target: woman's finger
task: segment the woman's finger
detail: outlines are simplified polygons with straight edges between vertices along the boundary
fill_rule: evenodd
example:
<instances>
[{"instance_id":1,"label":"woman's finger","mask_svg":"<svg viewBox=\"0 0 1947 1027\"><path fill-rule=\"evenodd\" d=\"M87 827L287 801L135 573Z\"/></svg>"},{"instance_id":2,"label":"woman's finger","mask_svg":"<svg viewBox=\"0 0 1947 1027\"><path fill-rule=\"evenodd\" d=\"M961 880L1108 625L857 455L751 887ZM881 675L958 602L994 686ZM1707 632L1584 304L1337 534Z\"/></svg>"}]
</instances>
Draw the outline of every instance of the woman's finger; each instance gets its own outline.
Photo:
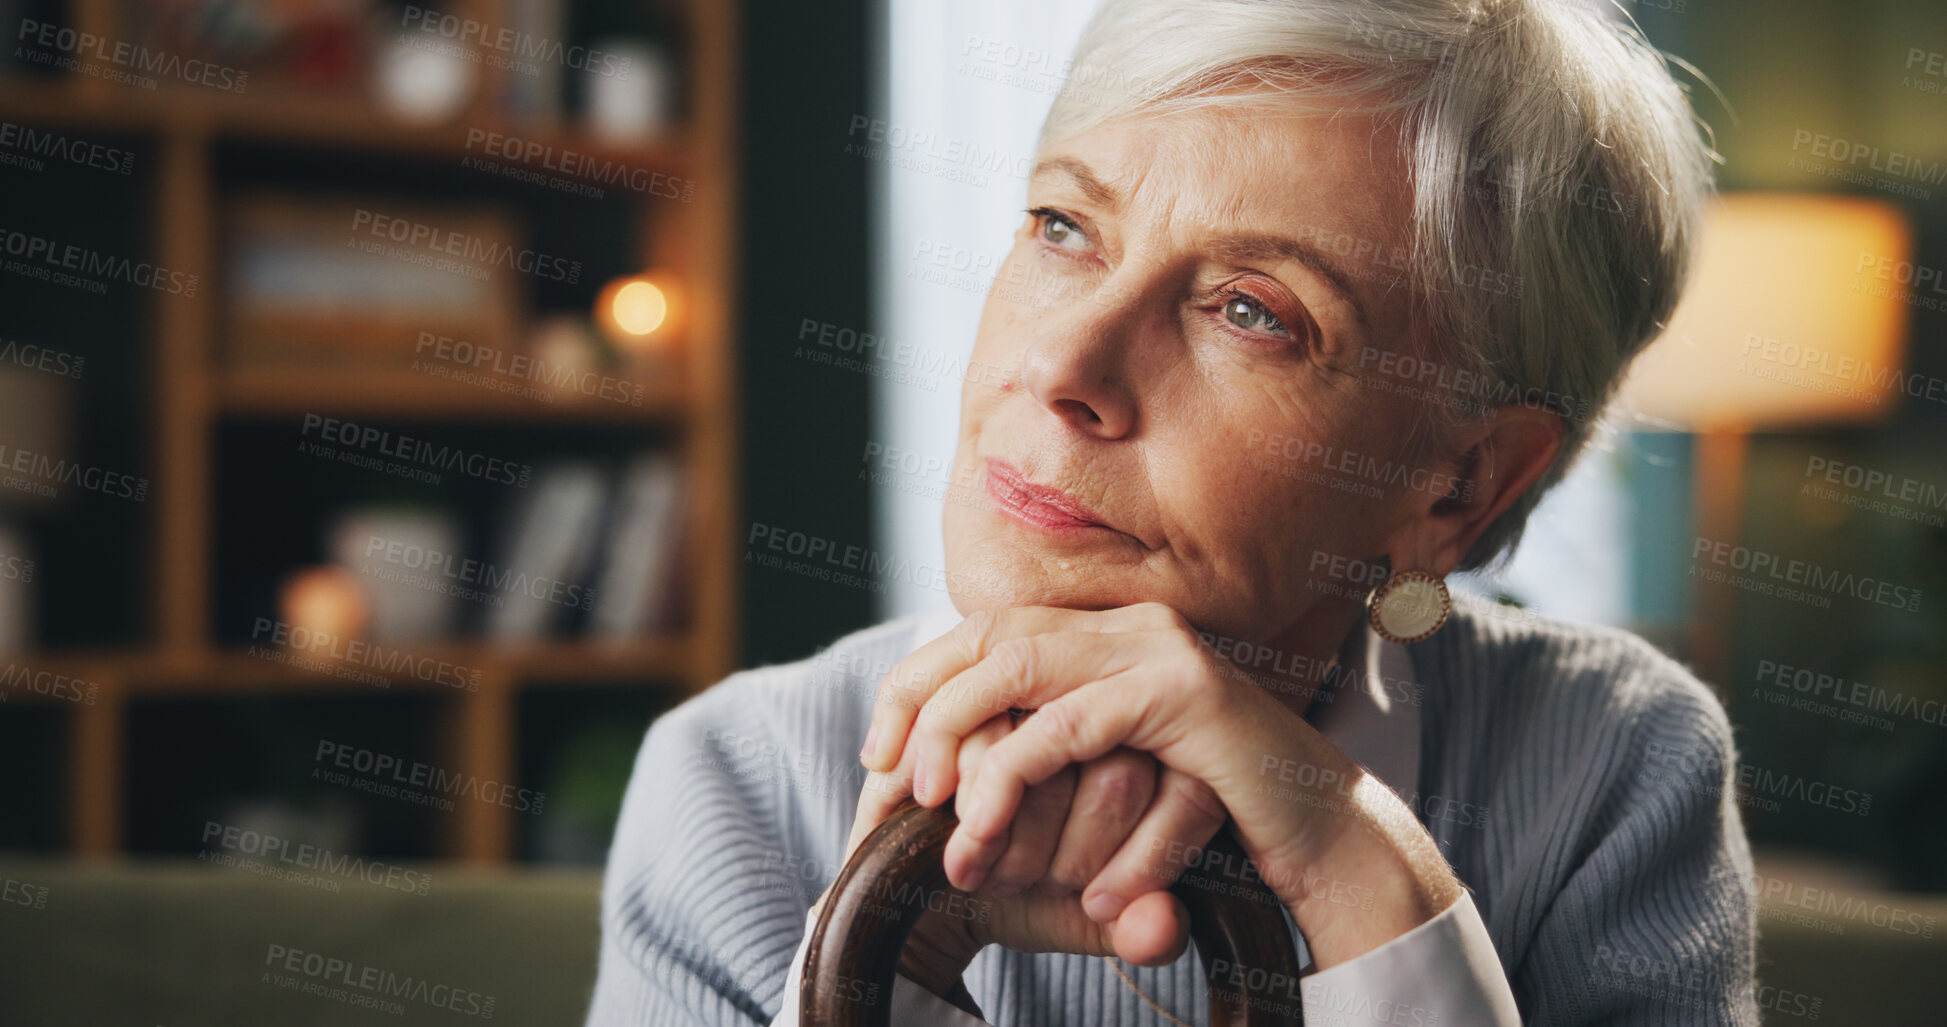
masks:
<instances>
[{"instance_id":1,"label":"woman's finger","mask_svg":"<svg viewBox=\"0 0 1947 1027\"><path fill-rule=\"evenodd\" d=\"M1153 893L1135 902L1115 923L1101 924L1086 917L1074 895L1055 896L1029 892L1009 901L993 901L988 919L969 924L980 944L996 944L1018 952L1055 952L1120 957L1137 965L1164 966L1181 957L1188 944L1188 911L1169 892Z\"/></svg>"},{"instance_id":2,"label":"woman's finger","mask_svg":"<svg viewBox=\"0 0 1947 1027\"><path fill-rule=\"evenodd\" d=\"M1113 921L1140 896L1168 888L1222 827L1228 813L1207 784L1177 770L1165 767L1160 775L1156 800L1099 874L1083 889L1082 907L1091 918L1101 922Z\"/></svg>"},{"instance_id":3,"label":"woman's finger","mask_svg":"<svg viewBox=\"0 0 1947 1027\"><path fill-rule=\"evenodd\" d=\"M965 739L959 750L958 757L962 780L971 780L977 771L979 761L995 742L1006 736L1013 728L1012 717L995 717L978 728ZM951 883L956 854L950 843L945 852L943 861ZM1010 830L985 843L995 847L996 851L1004 849L1013 833L1013 825ZM901 765L911 762L912 756L909 752ZM964 847L960 858L965 859Z\"/></svg>"},{"instance_id":4,"label":"woman's finger","mask_svg":"<svg viewBox=\"0 0 1947 1027\"><path fill-rule=\"evenodd\" d=\"M1152 755L1120 747L1099 758L1079 765L1074 799L1047 876L1047 885L1063 893L1079 893L1096 878L1148 811L1157 789L1158 765Z\"/></svg>"},{"instance_id":5,"label":"woman's finger","mask_svg":"<svg viewBox=\"0 0 1947 1027\"><path fill-rule=\"evenodd\" d=\"M1130 963L1143 966L1166 966L1180 958L1188 945L1189 918L1186 907L1169 891L1147 893L1135 901L1108 927L1116 955Z\"/></svg>"},{"instance_id":6,"label":"woman's finger","mask_svg":"<svg viewBox=\"0 0 1947 1027\"><path fill-rule=\"evenodd\" d=\"M1159 603L1147 603L1105 611L1085 611L1048 607L1018 607L995 611L975 611L947 634L925 644L897 664L879 682L871 724L860 759L871 770L889 773L898 762L909 730L919 710L942 684L983 659L995 644L1053 631L1075 630L1109 633L1143 630L1183 624L1181 616Z\"/></svg>"},{"instance_id":7,"label":"woman's finger","mask_svg":"<svg viewBox=\"0 0 1947 1027\"><path fill-rule=\"evenodd\" d=\"M1247 753L1272 749L1252 749L1269 727L1247 697L1225 695L1223 680L1198 676L1189 664L1160 659L1078 688L1048 703L987 752L981 761L979 778L958 798L959 828L977 842L988 840L1012 819L1024 790L1052 776L1067 764L1090 761L1121 745L1150 752L1162 763L1210 783L1220 794L1247 781L1256 768Z\"/></svg>"},{"instance_id":8,"label":"woman's finger","mask_svg":"<svg viewBox=\"0 0 1947 1027\"><path fill-rule=\"evenodd\" d=\"M1060 617L1076 612L1039 607L1023 607L997 611L976 611L944 635L926 643L895 665L879 682L871 721L860 759L871 770L887 772L900 760L907 732L920 709L941 685L965 668L979 662L995 643L1051 627Z\"/></svg>"},{"instance_id":9,"label":"woman's finger","mask_svg":"<svg viewBox=\"0 0 1947 1027\"><path fill-rule=\"evenodd\" d=\"M1078 771L1071 766L1028 791L1018 815L1009 826L1005 843L997 853L967 850L968 839L962 838L958 849L950 837L944 860L949 882L955 882L964 869L979 865L985 872L986 889L999 899L1011 899L1044 878L1061 838L1075 792Z\"/></svg>"},{"instance_id":10,"label":"woman's finger","mask_svg":"<svg viewBox=\"0 0 1947 1027\"><path fill-rule=\"evenodd\" d=\"M905 748L915 753L915 770L926 784L914 794L924 804L935 805L958 788L954 754L960 739L985 721L1008 710L1037 707L1091 681L1128 671L1156 658L1165 640L1152 632L1057 631L992 644L986 656L935 691L912 724Z\"/></svg>"}]
</instances>

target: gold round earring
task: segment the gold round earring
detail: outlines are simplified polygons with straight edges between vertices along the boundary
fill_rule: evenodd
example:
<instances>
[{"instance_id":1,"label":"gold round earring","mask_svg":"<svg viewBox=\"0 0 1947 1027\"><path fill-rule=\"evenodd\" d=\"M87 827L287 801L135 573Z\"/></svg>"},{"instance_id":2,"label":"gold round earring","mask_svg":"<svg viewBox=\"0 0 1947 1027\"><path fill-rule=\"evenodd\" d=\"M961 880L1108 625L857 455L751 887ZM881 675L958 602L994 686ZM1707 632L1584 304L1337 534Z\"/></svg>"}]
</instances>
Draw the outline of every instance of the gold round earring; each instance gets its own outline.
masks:
<instances>
[{"instance_id":1,"label":"gold round earring","mask_svg":"<svg viewBox=\"0 0 1947 1027\"><path fill-rule=\"evenodd\" d=\"M1369 620L1375 631L1388 642L1404 645L1423 641L1436 633L1445 622L1451 610L1451 595L1443 579L1427 571L1411 570L1392 575L1374 590L1368 601Z\"/></svg>"}]
</instances>

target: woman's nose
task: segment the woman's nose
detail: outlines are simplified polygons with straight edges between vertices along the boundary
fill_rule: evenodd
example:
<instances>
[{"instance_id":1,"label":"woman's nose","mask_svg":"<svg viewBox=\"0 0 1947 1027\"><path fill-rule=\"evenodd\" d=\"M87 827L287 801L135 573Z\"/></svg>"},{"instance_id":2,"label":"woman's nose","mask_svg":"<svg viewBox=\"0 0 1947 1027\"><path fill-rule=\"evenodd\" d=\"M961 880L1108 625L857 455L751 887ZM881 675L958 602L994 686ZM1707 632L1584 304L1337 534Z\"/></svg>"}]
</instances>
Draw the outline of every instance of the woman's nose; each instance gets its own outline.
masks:
<instances>
[{"instance_id":1,"label":"woman's nose","mask_svg":"<svg viewBox=\"0 0 1947 1027\"><path fill-rule=\"evenodd\" d=\"M1120 363L1115 333L1104 328L1068 328L1036 342L1025 356L1024 381L1033 398L1075 430L1106 441L1121 438L1136 430L1138 406Z\"/></svg>"}]
</instances>

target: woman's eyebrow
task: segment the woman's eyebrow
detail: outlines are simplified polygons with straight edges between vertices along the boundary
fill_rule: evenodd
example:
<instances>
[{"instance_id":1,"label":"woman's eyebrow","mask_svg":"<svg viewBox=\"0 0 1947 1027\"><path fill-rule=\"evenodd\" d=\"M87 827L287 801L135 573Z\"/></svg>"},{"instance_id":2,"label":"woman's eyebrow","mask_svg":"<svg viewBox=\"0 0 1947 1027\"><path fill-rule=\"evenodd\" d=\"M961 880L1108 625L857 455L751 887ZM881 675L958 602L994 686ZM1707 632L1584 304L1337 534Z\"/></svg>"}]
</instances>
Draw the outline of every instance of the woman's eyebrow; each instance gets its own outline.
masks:
<instances>
[{"instance_id":1,"label":"woman's eyebrow","mask_svg":"<svg viewBox=\"0 0 1947 1027\"><path fill-rule=\"evenodd\" d=\"M1073 184L1092 202L1111 210L1119 207L1119 198L1114 189L1102 181L1084 161L1071 157L1061 157L1041 160L1035 167L1031 177L1037 178L1047 173L1062 173L1071 179Z\"/></svg>"},{"instance_id":2,"label":"woman's eyebrow","mask_svg":"<svg viewBox=\"0 0 1947 1027\"><path fill-rule=\"evenodd\" d=\"M1248 234L1219 238L1212 247L1213 254L1228 261L1249 262L1268 258L1300 263L1324 279L1352 309L1362 330L1369 330L1369 322L1362 302L1350 284L1353 278L1322 251L1301 240L1267 234Z\"/></svg>"},{"instance_id":3,"label":"woman's eyebrow","mask_svg":"<svg viewBox=\"0 0 1947 1027\"><path fill-rule=\"evenodd\" d=\"M1275 235L1252 233L1223 237L1216 242L1212 252L1224 259L1239 262L1274 259L1300 263L1321 277L1352 309L1362 331L1370 331L1370 323L1363 304L1351 285L1353 277L1335 263L1322 251L1301 240ZM1054 157L1037 162L1032 177L1053 174L1064 176L1092 202L1111 211L1119 208L1120 198L1114 189L1100 179L1086 162L1074 157Z\"/></svg>"}]
</instances>

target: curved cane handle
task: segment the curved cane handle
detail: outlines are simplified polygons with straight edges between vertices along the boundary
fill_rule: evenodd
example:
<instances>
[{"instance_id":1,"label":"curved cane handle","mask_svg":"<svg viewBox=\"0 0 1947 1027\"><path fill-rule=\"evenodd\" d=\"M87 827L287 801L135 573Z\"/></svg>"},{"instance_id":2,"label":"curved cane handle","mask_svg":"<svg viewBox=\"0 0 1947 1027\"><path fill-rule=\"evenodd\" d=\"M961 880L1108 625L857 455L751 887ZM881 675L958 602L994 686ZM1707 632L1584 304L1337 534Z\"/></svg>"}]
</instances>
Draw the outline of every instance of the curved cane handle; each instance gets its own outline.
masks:
<instances>
[{"instance_id":1,"label":"curved cane handle","mask_svg":"<svg viewBox=\"0 0 1947 1027\"><path fill-rule=\"evenodd\" d=\"M942 859L944 847L958 820L947 806L929 809L908 800L862 842L838 877L813 931L800 988L800 1027L890 1027L892 987L905 942L932 895L964 895L947 884ZM1189 910L1190 930L1207 977L1211 1027L1301 1027L1299 963L1280 900L1260 881L1227 827L1205 849L1202 858L1170 888Z\"/></svg>"}]
</instances>

